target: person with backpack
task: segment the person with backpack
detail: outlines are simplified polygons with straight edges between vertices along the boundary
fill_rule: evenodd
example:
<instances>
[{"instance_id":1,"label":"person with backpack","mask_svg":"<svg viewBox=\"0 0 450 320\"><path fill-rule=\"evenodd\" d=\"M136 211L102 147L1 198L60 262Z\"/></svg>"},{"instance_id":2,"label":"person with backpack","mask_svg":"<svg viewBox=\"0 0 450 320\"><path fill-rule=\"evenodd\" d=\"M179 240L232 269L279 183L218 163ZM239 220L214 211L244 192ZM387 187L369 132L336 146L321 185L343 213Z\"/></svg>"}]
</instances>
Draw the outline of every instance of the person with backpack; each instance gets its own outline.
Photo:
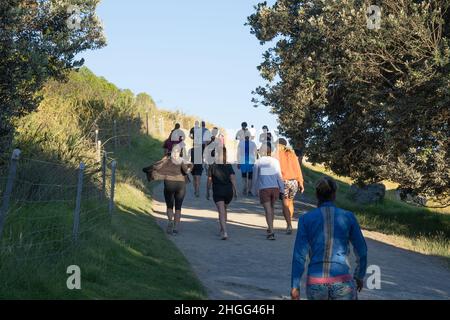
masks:
<instances>
[{"instance_id":1,"label":"person with backpack","mask_svg":"<svg viewBox=\"0 0 450 320\"><path fill-rule=\"evenodd\" d=\"M300 281L305 270L305 263L309 257L306 295L309 300L357 300L357 295L362 289L367 266L367 246L359 224L353 213L337 207L334 203L336 198L337 188L336 182L331 177L325 177L316 182L316 195L318 202L318 208L312 210L300 217L293 255L291 283L291 299L300 300ZM350 253L349 243L352 244L356 259L356 269L351 276L348 261Z\"/></svg>"},{"instance_id":2,"label":"person with backpack","mask_svg":"<svg viewBox=\"0 0 450 320\"><path fill-rule=\"evenodd\" d=\"M219 214L220 234L222 240L228 240L227 223L227 210L229 205L233 199L237 199L237 193L236 178L234 170L231 164L227 163L227 149L223 146L222 146L216 150L215 159L215 163L209 166L207 188L207 200L210 200L210 191L213 190L213 199L216 205Z\"/></svg>"}]
</instances>

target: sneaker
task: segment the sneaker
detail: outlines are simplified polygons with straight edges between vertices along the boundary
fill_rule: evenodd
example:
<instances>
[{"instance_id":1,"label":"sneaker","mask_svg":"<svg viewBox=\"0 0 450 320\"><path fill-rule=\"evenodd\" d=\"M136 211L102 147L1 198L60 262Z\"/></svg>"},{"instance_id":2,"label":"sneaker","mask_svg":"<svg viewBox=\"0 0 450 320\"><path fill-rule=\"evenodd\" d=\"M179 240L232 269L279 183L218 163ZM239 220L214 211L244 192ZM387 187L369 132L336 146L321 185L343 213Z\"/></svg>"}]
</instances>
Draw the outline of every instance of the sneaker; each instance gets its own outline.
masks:
<instances>
[{"instance_id":1,"label":"sneaker","mask_svg":"<svg viewBox=\"0 0 450 320\"><path fill-rule=\"evenodd\" d=\"M228 235L226 232L222 234L222 238L220 239L224 240L227 240L228 239Z\"/></svg>"},{"instance_id":2,"label":"sneaker","mask_svg":"<svg viewBox=\"0 0 450 320\"><path fill-rule=\"evenodd\" d=\"M292 228L293 227L287 227L286 232L287 235L291 235L293 231Z\"/></svg>"},{"instance_id":3,"label":"sneaker","mask_svg":"<svg viewBox=\"0 0 450 320\"><path fill-rule=\"evenodd\" d=\"M275 240L275 234L273 233L267 235L267 240Z\"/></svg>"},{"instance_id":4,"label":"sneaker","mask_svg":"<svg viewBox=\"0 0 450 320\"><path fill-rule=\"evenodd\" d=\"M173 231L173 235L176 235L180 232L178 230L174 229Z\"/></svg>"},{"instance_id":5,"label":"sneaker","mask_svg":"<svg viewBox=\"0 0 450 320\"><path fill-rule=\"evenodd\" d=\"M173 234L174 230L174 224L173 222L169 222L169 223L166 230L167 234Z\"/></svg>"}]
</instances>

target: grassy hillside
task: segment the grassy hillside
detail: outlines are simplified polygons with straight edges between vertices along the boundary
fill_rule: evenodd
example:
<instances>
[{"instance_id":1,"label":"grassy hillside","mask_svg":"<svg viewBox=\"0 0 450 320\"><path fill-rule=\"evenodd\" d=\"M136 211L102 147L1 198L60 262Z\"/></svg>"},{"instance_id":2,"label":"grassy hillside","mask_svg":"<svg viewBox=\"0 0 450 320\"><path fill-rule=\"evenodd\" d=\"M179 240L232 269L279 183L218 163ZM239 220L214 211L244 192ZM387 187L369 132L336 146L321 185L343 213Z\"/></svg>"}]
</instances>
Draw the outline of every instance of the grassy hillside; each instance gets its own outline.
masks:
<instances>
[{"instance_id":1,"label":"grassy hillside","mask_svg":"<svg viewBox=\"0 0 450 320\"><path fill-rule=\"evenodd\" d=\"M189 125L194 118L182 114L158 110L149 96L135 97L130 91L121 90L84 68L79 72L72 73L68 83L49 82L44 91L45 98L37 112L18 120L14 146L23 151L19 165L19 169L3 236L0 242L0 298L58 299L202 299L206 297L205 292L186 260L156 224L151 215L151 202L148 186L141 171L143 167L161 157L162 153L160 138L167 135L173 121L181 121ZM114 158L118 163L115 203L116 208L111 218L108 212L108 199L102 199L94 141L95 129L99 129L109 164ZM76 245L72 243L72 225L74 218L74 197L76 193L77 169L80 162L84 162L86 167L80 222L80 238ZM152 136L147 136L145 124L139 122L140 111L145 111L166 121L166 132L151 129ZM68 290L66 268L71 265L78 265L81 269L81 280L82 290ZM117 123L117 134L122 135L115 145L112 123L115 119ZM5 173L0 176L0 194L5 186ZM131 132L131 138L124 136ZM2 155L6 161L9 155Z\"/></svg>"},{"instance_id":2,"label":"grassy hillside","mask_svg":"<svg viewBox=\"0 0 450 320\"><path fill-rule=\"evenodd\" d=\"M323 167L318 165L315 166L306 162L303 167L306 185L306 197L314 202L314 184L320 177L326 174L335 178L338 183L338 191L337 204L341 207L352 211L356 214L359 221L363 227L367 230L375 231L394 236L394 241L398 244L405 248L423 253L445 257L450 261L450 215L443 210L439 211L434 211L430 209L413 206L396 199L392 184L386 183L388 191L386 197L383 202L377 204L367 205L359 205L350 200L348 196L352 182L347 178L337 176Z\"/></svg>"}]
</instances>

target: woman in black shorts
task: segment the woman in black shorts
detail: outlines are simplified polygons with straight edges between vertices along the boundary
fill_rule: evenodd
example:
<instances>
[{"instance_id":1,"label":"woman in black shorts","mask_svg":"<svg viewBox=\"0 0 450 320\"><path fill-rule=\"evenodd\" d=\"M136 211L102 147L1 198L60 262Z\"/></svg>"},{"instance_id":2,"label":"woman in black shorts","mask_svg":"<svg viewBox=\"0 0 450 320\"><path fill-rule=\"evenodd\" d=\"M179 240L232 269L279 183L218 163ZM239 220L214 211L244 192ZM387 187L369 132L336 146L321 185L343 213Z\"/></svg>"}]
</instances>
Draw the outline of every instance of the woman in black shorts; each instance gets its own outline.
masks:
<instances>
[{"instance_id":1,"label":"woman in black shorts","mask_svg":"<svg viewBox=\"0 0 450 320\"><path fill-rule=\"evenodd\" d=\"M220 231L222 240L228 240L228 235L226 226L227 218L227 209L233 198L237 198L236 178L235 173L231 164L227 164L226 157L226 148L219 148L216 153L216 162L210 166L208 172L207 195L207 199L210 200L210 191L212 186L213 192L213 199L216 204L219 213Z\"/></svg>"}]
</instances>

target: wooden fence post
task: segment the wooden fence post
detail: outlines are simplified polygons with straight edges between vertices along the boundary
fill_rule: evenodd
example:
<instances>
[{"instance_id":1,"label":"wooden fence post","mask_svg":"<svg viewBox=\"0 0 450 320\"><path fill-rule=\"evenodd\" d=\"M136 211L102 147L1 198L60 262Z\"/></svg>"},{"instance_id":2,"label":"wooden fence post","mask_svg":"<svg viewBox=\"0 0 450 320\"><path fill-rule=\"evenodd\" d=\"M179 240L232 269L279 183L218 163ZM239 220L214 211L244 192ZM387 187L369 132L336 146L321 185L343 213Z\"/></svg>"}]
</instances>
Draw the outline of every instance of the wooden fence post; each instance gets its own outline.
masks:
<instances>
[{"instance_id":1,"label":"wooden fence post","mask_svg":"<svg viewBox=\"0 0 450 320\"><path fill-rule=\"evenodd\" d=\"M103 141L99 140L97 142L96 152L97 150L97 162L101 163L102 151L102 142Z\"/></svg>"},{"instance_id":2,"label":"wooden fence post","mask_svg":"<svg viewBox=\"0 0 450 320\"><path fill-rule=\"evenodd\" d=\"M96 148L98 147L99 135L99 131L97 128L95 131L95 144ZM98 152L98 149L95 150Z\"/></svg>"},{"instance_id":3,"label":"wooden fence post","mask_svg":"<svg viewBox=\"0 0 450 320\"><path fill-rule=\"evenodd\" d=\"M106 182L107 164L107 155L105 150L103 151L102 160L102 191L103 199L107 198L106 197Z\"/></svg>"},{"instance_id":4,"label":"wooden fence post","mask_svg":"<svg viewBox=\"0 0 450 320\"><path fill-rule=\"evenodd\" d=\"M5 220L8 210L12 192L17 171L17 166L20 156L21 151L19 149L15 149L12 154L11 159L8 177L6 187L4 191L2 205L0 208L0 240L2 235Z\"/></svg>"},{"instance_id":5,"label":"wooden fence post","mask_svg":"<svg viewBox=\"0 0 450 320\"><path fill-rule=\"evenodd\" d=\"M112 216L114 209L114 202L115 192L116 174L117 162L114 160L112 163L112 168L111 187L111 192L109 206L109 212L111 216Z\"/></svg>"}]
</instances>

